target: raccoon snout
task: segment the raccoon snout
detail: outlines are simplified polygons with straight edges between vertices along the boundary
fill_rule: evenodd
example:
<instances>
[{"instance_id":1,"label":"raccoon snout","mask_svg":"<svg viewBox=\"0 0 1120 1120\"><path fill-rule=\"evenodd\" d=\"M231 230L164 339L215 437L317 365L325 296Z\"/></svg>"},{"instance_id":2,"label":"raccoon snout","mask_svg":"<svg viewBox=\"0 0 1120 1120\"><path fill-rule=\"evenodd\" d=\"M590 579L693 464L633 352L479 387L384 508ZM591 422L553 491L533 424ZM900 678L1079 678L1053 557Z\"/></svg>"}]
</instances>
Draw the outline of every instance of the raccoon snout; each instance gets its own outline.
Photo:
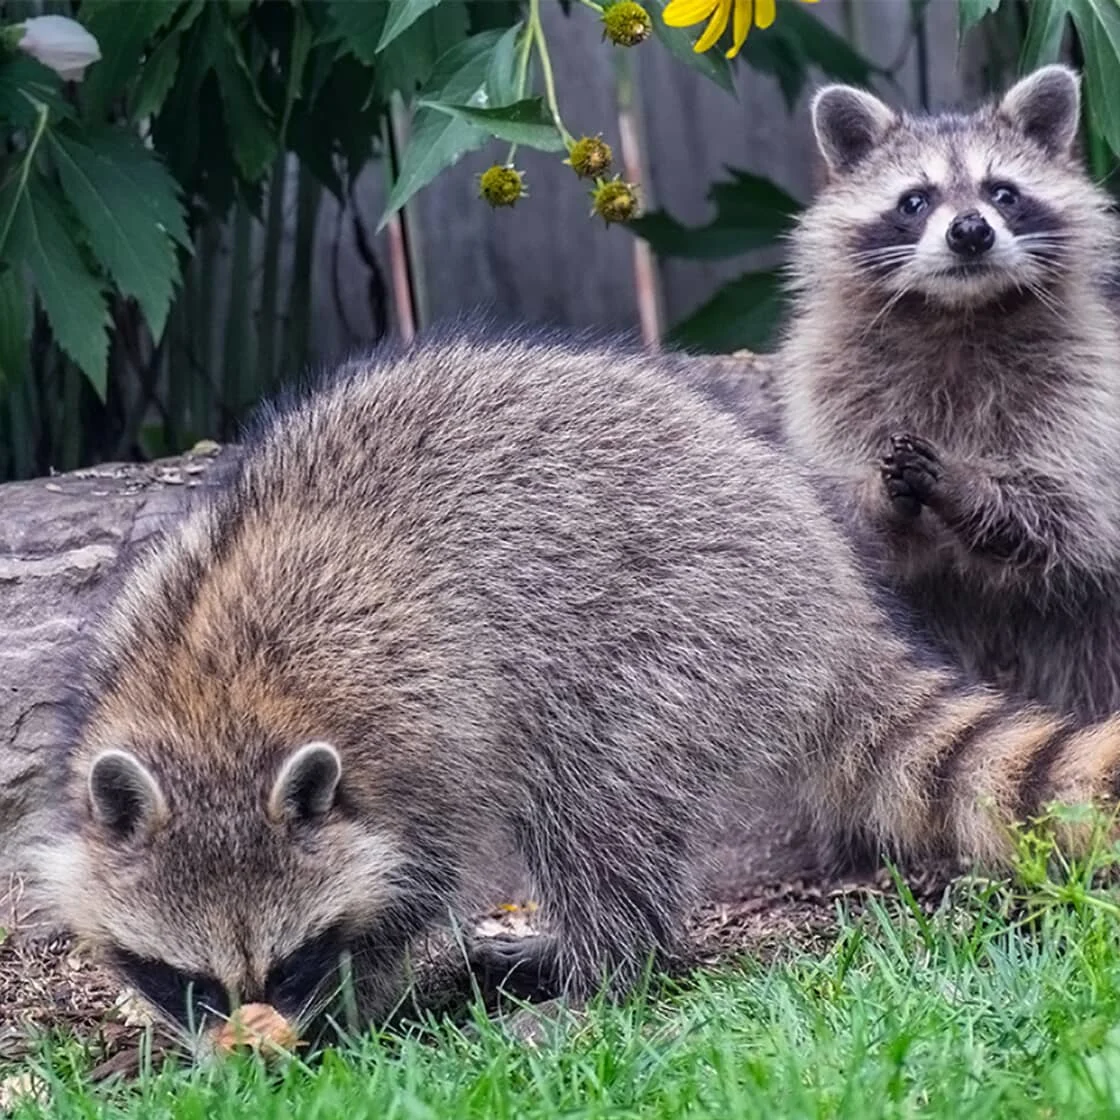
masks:
<instances>
[{"instance_id":1,"label":"raccoon snout","mask_svg":"<svg viewBox=\"0 0 1120 1120\"><path fill-rule=\"evenodd\" d=\"M950 224L946 232L946 240L952 252L963 257L976 257L991 249L995 241L995 231L985 218L975 209L956 216Z\"/></svg>"}]
</instances>

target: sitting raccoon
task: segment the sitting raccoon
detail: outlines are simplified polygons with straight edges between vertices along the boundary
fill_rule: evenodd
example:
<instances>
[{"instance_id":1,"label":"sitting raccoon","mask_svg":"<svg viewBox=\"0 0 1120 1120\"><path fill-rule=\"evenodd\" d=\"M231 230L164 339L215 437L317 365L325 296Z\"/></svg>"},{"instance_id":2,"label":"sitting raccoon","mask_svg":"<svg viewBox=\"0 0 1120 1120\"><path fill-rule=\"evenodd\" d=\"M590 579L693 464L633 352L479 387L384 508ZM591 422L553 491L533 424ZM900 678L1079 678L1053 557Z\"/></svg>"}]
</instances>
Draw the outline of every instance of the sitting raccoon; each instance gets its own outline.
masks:
<instances>
[{"instance_id":1,"label":"sitting raccoon","mask_svg":"<svg viewBox=\"0 0 1120 1120\"><path fill-rule=\"evenodd\" d=\"M479 942L474 964L541 977L577 1005L598 991L624 996L647 965L673 956L730 789L744 814L763 799L803 800L830 831L867 830L900 854L948 853L1001 865L1009 855L1007 824L1051 800L1113 799L1120 752L1120 721L1075 732L1056 717L963 682L896 629L856 565L844 535L788 461L685 388L672 360L577 338L500 336L486 340L462 333L357 360L299 400L267 410L229 479L166 531L126 575L85 662L62 789L70 827L40 858L66 923L174 1021L208 1027L238 1003L267 1003L301 1024L337 987L340 955L350 954L361 1012L375 1021L401 996L401 967L410 943L453 913L497 842L512 841L532 873L547 933L512 944Z\"/></svg>"},{"instance_id":2,"label":"sitting raccoon","mask_svg":"<svg viewBox=\"0 0 1120 1120\"><path fill-rule=\"evenodd\" d=\"M813 124L830 178L793 235L793 313L775 371L787 446L846 494L859 539L941 646L975 675L1084 721L1120 709L1120 219L1107 193L1090 182L1075 153L1080 101L1077 74L1051 65L1023 79L997 102L968 115L907 116L856 89L831 85L813 101Z\"/></svg>"}]
</instances>

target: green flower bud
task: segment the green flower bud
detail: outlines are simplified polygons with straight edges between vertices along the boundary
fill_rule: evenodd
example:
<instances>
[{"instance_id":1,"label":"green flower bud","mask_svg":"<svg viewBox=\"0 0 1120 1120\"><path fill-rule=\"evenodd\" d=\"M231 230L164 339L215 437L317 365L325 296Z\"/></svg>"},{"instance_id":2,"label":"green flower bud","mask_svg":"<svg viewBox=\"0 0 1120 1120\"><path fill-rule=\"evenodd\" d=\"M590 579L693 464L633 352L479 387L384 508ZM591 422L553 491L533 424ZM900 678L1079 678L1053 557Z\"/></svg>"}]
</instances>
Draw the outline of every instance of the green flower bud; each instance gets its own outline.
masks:
<instances>
[{"instance_id":1,"label":"green flower bud","mask_svg":"<svg viewBox=\"0 0 1120 1120\"><path fill-rule=\"evenodd\" d=\"M605 36L614 44L626 47L632 47L646 40L652 32L651 18L645 8L634 0L620 0L605 9L602 18Z\"/></svg>"},{"instance_id":2,"label":"green flower bud","mask_svg":"<svg viewBox=\"0 0 1120 1120\"><path fill-rule=\"evenodd\" d=\"M618 176L607 182L599 182L591 193L593 204L592 216L598 214L607 224L628 222L639 215L640 205L637 185L624 182Z\"/></svg>"},{"instance_id":3,"label":"green flower bud","mask_svg":"<svg viewBox=\"0 0 1120 1120\"><path fill-rule=\"evenodd\" d=\"M598 137L583 137L572 145L566 163L572 167L576 174L582 178L598 178L609 170L612 162L613 154L610 146Z\"/></svg>"},{"instance_id":4,"label":"green flower bud","mask_svg":"<svg viewBox=\"0 0 1120 1120\"><path fill-rule=\"evenodd\" d=\"M485 171L480 177L480 197L486 201L493 207L512 206L523 197L527 197L523 173L511 166L495 165Z\"/></svg>"}]
</instances>

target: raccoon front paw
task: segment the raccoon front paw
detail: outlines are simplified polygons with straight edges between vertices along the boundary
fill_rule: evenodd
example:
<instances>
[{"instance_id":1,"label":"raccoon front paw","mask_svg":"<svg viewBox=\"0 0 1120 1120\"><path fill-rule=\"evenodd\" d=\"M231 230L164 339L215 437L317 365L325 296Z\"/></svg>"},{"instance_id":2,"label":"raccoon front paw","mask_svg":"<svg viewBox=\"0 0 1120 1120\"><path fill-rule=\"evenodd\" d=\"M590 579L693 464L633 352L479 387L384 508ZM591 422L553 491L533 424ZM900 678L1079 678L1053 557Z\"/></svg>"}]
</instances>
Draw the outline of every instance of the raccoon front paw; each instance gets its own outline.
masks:
<instances>
[{"instance_id":1,"label":"raccoon front paw","mask_svg":"<svg viewBox=\"0 0 1120 1120\"><path fill-rule=\"evenodd\" d=\"M899 433L890 437L890 451L880 459L880 470L886 492L893 506L906 516L917 516L923 506L930 504L942 475L942 465L939 455L930 443L910 434Z\"/></svg>"},{"instance_id":2,"label":"raccoon front paw","mask_svg":"<svg viewBox=\"0 0 1120 1120\"><path fill-rule=\"evenodd\" d=\"M521 1000L538 1000L554 998L559 992L556 945L549 935L520 936L500 934L493 937L479 938L470 945L468 952L469 963L484 992L499 991Z\"/></svg>"}]
</instances>

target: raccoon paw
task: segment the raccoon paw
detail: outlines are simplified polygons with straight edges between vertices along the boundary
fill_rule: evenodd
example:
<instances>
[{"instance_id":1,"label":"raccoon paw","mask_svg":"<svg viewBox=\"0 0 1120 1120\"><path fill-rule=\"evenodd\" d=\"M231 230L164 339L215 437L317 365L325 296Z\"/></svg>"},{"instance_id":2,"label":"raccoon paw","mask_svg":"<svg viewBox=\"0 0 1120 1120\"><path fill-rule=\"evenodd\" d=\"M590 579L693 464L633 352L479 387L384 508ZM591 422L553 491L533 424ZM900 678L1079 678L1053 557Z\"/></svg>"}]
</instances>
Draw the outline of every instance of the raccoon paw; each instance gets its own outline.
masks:
<instances>
[{"instance_id":1,"label":"raccoon paw","mask_svg":"<svg viewBox=\"0 0 1120 1120\"><path fill-rule=\"evenodd\" d=\"M912 435L900 433L892 436L890 440L891 449L880 461L880 471L887 494L895 508L905 515L916 516L924 505L930 504L942 474L941 462L937 452L930 443Z\"/></svg>"},{"instance_id":2,"label":"raccoon paw","mask_svg":"<svg viewBox=\"0 0 1120 1120\"><path fill-rule=\"evenodd\" d=\"M498 991L522 1000L541 1000L555 997L559 990L556 950L552 938L545 935L521 936L502 934L476 940L468 950L469 963L484 992Z\"/></svg>"}]
</instances>

